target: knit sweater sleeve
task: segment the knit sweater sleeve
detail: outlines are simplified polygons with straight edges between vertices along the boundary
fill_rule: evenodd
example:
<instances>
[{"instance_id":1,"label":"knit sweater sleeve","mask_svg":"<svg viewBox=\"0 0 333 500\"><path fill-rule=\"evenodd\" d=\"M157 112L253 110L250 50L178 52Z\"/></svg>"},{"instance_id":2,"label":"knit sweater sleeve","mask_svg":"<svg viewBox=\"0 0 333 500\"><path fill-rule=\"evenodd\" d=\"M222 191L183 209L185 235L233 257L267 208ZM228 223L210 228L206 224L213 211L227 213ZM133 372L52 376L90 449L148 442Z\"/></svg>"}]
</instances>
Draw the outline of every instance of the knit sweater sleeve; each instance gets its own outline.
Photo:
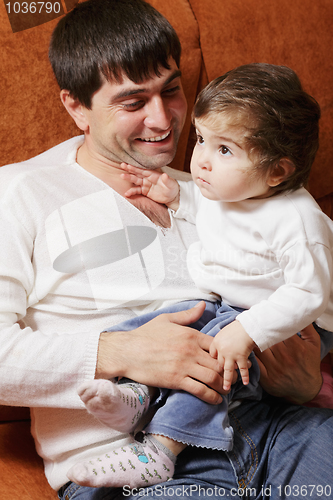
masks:
<instances>
[{"instance_id":1,"label":"knit sweater sleeve","mask_svg":"<svg viewBox=\"0 0 333 500\"><path fill-rule=\"evenodd\" d=\"M329 248L321 244L298 241L282 255L279 262L284 274L285 284L281 286L266 300L261 301L239 315L237 318L260 349L264 350L269 347L292 336L319 318L327 308L330 297L333 273L331 252Z\"/></svg>"},{"instance_id":2,"label":"knit sweater sleeve","mask_svg":"<svg viewBox=\"0 0 333 500\"><path fill-rule=\"evenodd\" d=\"M175 217L184 219L194 224L196 223L196 215L200 204L201 196L200 191L193 181L178 181L180 188L180 204L178 210L174 214Z\"/></svg>"},{"instance_id":3,"label":"knit sweater sleeve","mask_svg":"<svg viewBox=\"0 0 333 500\"><path fill-rule=\"evenodd\" d=\"M53 334L26 326L24 319L27 313L27 308L38 299L33 295L36 267L33 256L34 241L22 222L18 220L2 205L0 209L0 253L2 257L0 261L0 333L1 339L0 362L0 403L5 404L35 407L40 406L58 406L60 394L63 407L78 408L83 406L76 393L78 384L87 378L94 378L97 348L99 333L83 332L66 336L66 349L64 349L63 335L58 334L55 325Z\"/></svg>"},{"instance_id":4,"label":"knit sweater sleeve","mask_svg":"<svg viewBox=\"0 0 333 500\"><path fill-rule=\"evenodd\" d=\"M41 182L41 171L48 171L63 164L68 172L68 162L75 160L76 149L82 138L74 138L26 162L2 167L0 174L0 324L0 404L36 407L59 407L60 403L63 408L82 408L83 404L77 394L77 386L85 380L94 378L100 330L92 331L88 329L84 330L84 324L74 332L65 320L59 329L59 323L54 316L50 328L38 327L33 306L38 303L44 290L37 291L36 283L41 275L49 277L51 268L49 258L46 252L40 253L41 241L40 230L45 231L45 215L44 210L55 196L59 176L50 176L46 174L47 183ZM45 288L52 291L51 276ZM31 189L38 193L39 201L32 194ZM64 343L64 332L68 334ZM46 314L41 310L40 315Z\"/></svg>"},{"instance_id":5,"label":"knit sweater sleeve","mask_svg":"<svg viewBox=\"0 0 333 500\"><path fill-rule=\"evenodd\" d=\"M333 331L332 310L333 287L333 261L332 256L333 234L333 224L321 211L306 191L303 189L272 201L271 209L266 218L267 223L263 225L262 234L267 244L267 252L273 252L284 283L279 286L274 286L274 275L267 273L266 278L267 282L272 288L274 293L252 305L249 310L242 313L237 318L251 337L261 350L265 349L292 336L313 322L329 331Z\"/></svg>"}]
</instances>

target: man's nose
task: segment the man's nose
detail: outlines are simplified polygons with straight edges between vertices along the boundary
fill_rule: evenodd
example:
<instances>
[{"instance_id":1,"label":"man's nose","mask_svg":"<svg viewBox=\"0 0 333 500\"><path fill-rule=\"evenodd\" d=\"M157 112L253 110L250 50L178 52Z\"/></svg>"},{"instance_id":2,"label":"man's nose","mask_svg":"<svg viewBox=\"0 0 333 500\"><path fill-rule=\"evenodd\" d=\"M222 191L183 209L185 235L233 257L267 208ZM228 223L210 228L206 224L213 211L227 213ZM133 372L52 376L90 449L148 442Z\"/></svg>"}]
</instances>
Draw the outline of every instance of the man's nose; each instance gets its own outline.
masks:
<instances>
[{"instance_id":1,"label":"man's nose","mask_svg":"<svg viewBox=\"0 0 333 500\"><path fill-rule=\"evenodd\" d=\"M153 129L153 128L165 131L170 127L172 116L171 112L168 106L161 97L156 97L149 102L146 106L147 113L144 122L146 127Z\"/></svg>"}]
</instances>

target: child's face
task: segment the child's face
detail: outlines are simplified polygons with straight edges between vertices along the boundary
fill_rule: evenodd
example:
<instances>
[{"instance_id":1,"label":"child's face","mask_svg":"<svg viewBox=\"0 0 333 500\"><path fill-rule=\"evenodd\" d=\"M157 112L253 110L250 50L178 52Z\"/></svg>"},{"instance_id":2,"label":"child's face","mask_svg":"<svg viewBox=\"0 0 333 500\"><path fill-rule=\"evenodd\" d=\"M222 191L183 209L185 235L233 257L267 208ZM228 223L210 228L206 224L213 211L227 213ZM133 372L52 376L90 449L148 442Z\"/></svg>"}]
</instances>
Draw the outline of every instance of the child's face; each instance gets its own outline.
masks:
<instances>
[{"instance_id":1,"label":"child's face","mask_svg":"<svg viewBox=\"0 0 333 500\"><path fill-rule=\"evenodd\" d=\"M230 202L240 201L251 198L262 198L268 196L270 189L264 176L260 176L254 172L254 166L243 146L244 140L244 134L240 128L228 126L226 120L222 117L218 127L210 128L204 125L205 121L195 120L197 140L193 153L191 163L191 172L194 181L200 189L202 195L211 200Z\"/></svg>"}]
</instances>

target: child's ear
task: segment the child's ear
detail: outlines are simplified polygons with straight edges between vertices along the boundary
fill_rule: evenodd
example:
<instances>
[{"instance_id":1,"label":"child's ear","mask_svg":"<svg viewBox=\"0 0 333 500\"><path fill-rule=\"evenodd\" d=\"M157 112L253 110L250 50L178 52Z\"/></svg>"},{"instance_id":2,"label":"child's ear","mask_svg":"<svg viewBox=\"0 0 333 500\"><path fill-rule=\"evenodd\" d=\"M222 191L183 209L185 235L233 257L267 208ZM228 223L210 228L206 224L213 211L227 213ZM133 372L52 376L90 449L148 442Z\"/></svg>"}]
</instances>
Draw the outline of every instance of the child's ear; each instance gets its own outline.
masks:
<instances>
[{"instance_id":1,"label":"child's ear","mask_svg":"<svg viewBox=\"0 0 333 500\"><path fill-rule=\"evenodd\" d=\"M267 180L267 184L271 187L277 186L287 179L292 175L295 170L295 167L292 161L287 158L281 158L277 164L273 166L268 176Z\"/></svg>"},{"instance_id":2,"label":"child's ear","mask_svg":"<svg viewBox=\"0 0 333 500\"><path fill-rule=\"evenodd\" d=\"M85 108L77 99L73 98L67 90L61 90L60 94L60 98L64 106L70 115L74 120L77 126L84 132L88 131L89 125L86 118Z\"/></svg>"}]
</instances>

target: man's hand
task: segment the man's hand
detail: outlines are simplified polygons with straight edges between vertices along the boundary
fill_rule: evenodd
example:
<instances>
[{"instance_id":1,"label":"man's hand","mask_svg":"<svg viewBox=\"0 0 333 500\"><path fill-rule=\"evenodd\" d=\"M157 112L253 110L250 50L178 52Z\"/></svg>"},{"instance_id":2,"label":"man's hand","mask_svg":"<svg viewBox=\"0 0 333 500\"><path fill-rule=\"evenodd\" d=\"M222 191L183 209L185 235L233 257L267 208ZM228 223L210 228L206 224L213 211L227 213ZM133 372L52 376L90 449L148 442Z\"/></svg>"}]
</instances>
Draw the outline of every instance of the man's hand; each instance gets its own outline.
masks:
<instances>
[{"instance_id":1,"label":"man's hand","mask_svg":"<svg viewBox=\"0 0 333 500\"><path fill-rule=\"evenodd\" d=\"M226 326L214 337L210 347L210 354L219 361L224 371L224 383L223 388L225 391L229 391L232 383L234 371L238 366L244 386L249 383L248 358L255 344L251 338L247 333L239 321L236 320Z\"/></svg>"},{"instance_id":2,"label":"man's hand","mask_svg":"<svg viewBox=\"0 0 333 500\"><path fill-rule=\"evenodd\" d=\"M177 210L179 205L179 186L176 180L163 173L159 170L150 170L138 168L122 162L121 168L129 173L120 174L122 178L129 181L136 186L131 188L125 193L126 198L136 195L143 195L156 202L167 205L170 208Z\"/></svg>"},{"instance_id":3,"label":"man's hand","mask_svg":"<svg viewBox=\"0 0 333 500\"><path fill-rule=\"evenodd\" d=\"M198 320L204 312L205 302L200 302L197 306L186 311L161 315L135 330L128 332L102 332L100 339L96 374L96 378L127 377L138 382L151 386L185 390L210 404L219 404L222 399L220 395L223 391L223 380L219 362L211 357L209 350L213 338L196 330L186 326Z\"/></svg>"},{"instance_id":4,"label":"man's hand","mask_svg":"<svg viewBox=\"0 0 333 500\"><path fill-rule=\"evenodd\" d=\"M311 324L301 332L302 338L296 335L262 352L256 348L254 349L260 369L261 374L260 381L261 386L270 394L277 397L282 397L295 404L302 404L313 399L321 389L322 379L320 368L320 349L321 345L319 335Z\"/></svg>"}]
</instances>

